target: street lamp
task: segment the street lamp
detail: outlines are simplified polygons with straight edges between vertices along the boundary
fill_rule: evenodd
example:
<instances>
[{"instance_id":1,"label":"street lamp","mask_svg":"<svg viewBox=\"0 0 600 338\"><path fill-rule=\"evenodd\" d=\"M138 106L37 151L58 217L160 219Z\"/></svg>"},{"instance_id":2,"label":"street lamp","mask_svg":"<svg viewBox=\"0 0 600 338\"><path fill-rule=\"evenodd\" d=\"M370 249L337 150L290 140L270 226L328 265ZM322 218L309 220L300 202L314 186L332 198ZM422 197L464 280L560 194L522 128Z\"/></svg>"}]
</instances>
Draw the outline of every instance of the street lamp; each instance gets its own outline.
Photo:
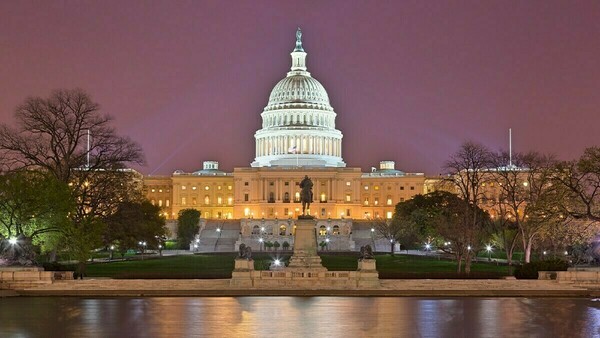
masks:
<instances>
[{"instance_id":1,"label":"street lamp","mask_svg":"<svg viewBox=\"0 0 600 338\"><path fill-rule=\"evenodd\" d=\"M259 243L260 249L260 251L263 251L263 238L261 238L263 237L259 238L259 242L260 244Z\"/></svg>"},{"instance_id":2,"label":"street lamp","mask_svg":"<svg viewBox=\"0 0 600 338\"><path fill-rule=\"evenodd\" d=\"M17 244L17 238L13 237L12 236L9 240L9 242L12 246L13 245Z\"/></svg>"},{"instance_id":3,"label":"street lamp","mask_svg":"<svg viewBox=\"0 0 600 338\"><path fill-rule=\"evenodd\" d=\"M486 247L486 251L488 252L488 261L491 261L491 258L492 246L488 244Z\"/></svg>"}]
</instances>

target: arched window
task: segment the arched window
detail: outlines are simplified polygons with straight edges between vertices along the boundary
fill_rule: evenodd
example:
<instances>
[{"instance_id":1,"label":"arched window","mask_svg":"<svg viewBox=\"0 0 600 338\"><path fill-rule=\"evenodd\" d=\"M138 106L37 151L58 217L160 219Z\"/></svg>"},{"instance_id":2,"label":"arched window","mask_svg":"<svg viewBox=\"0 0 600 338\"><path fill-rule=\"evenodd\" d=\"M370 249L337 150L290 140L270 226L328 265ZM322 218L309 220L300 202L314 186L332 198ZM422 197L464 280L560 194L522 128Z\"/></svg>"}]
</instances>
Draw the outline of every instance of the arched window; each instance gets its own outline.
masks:
<instances>
[{"instance_id":1,"label":"arched window","mask_svg":"<svg viewBox=\"0 0 600 338\"><path fill-rule=\"evenodd\" d=\"M319 227L319 236L326 236L327 234L326 227L323 225Z\"/></svg>"},{"instance_id":2,"label":"arched window","mask_svg":"<svg viewBox=\"0 0 600 338\"><path fill-rule=\"evenodd\" d=\"M252 230L252 235L259 235L260 233L260 227L257 225L255 225Z\"/></svg>"},{"instance_id":3,"label":"arched window","mask_svg":"<svg viewBox=\"0 0 600 338\"><path fill-rule=\"evenodd\" d=\"M338 225L334 225L333 228L333 235L340 235L340 227Z\"/></svg>"},{"instance_id":4,"label":"arched window","mask_svg":"<svg viewBox=\"0 0 600 338\"><path fill-rule=\"evenodd\" d=\"M296 192L295 195L295 202L300 202L300 192Z\"/></svg>"},{"instance_id":5,"label":"arched window","mask_svg":"<svg viewBox=\"0 0 600 338\"><path fill-rule=\"evenodd\" d=\"M287 227L286 226L282 224L280 227L279 231L279 235L281 236L285 236L286 234Z\"/></svg>"}]
</instances>

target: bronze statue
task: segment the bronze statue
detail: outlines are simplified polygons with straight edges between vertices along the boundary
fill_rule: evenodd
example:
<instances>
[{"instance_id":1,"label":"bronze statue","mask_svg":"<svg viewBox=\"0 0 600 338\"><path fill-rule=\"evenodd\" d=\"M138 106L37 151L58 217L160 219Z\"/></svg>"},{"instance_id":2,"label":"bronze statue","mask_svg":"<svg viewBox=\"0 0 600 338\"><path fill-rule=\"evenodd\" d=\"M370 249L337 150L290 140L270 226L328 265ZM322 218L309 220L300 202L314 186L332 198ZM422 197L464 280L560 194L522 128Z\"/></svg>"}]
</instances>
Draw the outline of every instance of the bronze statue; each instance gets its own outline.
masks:
<instances>
[{"instance_id":1,"label":"bronze statue","mask_svg":"<svg viewBox=\"0 0 600 338\"><path fill-rule=\"evenodd\" d=\"M370 245L364 245L366 246L361 246L360 251L360 258L361 260L366 259L373 259L374 257L372 249Z\"/></svg>"},{"instance_id":2,"label":"bronze statue","mask_svg":"<svg viewBox=\"0 0 600 338\"><path fill-rule=\"evenodd\" d=\"M302 214L303 216L310 216L310 214L308 215L305 212L310 209L310 205L312 202L313 198L313 194L312 190L313 184L310 178L306 175L304 179L300 182L299 187L300 185L301 191L300 195L302 206Z\"/></svg>"},{"instance_id":3,"label":"bronze statue","mask_svg":"<svg viewBox=\"0 0 600 338\"><path fill-rule=\"evenodd\" d=\"M239 252L238 259L242 259L251 260L252 258L252 252L251 247L246 245L243 242L239 247Z\"/></svg>"}]
</instances>

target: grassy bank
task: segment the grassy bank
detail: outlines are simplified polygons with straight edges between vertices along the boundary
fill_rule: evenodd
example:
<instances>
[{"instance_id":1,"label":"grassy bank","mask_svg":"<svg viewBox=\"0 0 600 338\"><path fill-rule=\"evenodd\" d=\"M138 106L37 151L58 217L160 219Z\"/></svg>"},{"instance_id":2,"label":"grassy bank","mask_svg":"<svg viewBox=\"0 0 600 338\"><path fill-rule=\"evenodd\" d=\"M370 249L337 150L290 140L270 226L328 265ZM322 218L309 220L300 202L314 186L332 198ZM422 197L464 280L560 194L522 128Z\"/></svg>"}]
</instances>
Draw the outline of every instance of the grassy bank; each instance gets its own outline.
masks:
<instances>
[{"instance_id":1,"label":"grassy bank","mask_svg":"<svg viewBox=\"0 0 600 338\"><path fill-rule=\"evenodd\" d=\"M155 278L159 279L170 278L230 278L234 265L235 253L227 254L205 254L163 257L147 257L143 260L138 259L125 261L102 263L90 263L85 274L89 277L134 278ZM432 257L397 255L385 255L376 255L377 265L381 278L496 278L509 273L507 267L486 263L473 263L471 275L456 275L456 262L441 260ZM342 254L321 254L323 264L329 271L352 271L357 269L357 255L352 253ZM283 264L289 260L290 254L262 253L253 254L256 270L266 270L275 259L279 259Z\"/></svg>"}]
</instances>

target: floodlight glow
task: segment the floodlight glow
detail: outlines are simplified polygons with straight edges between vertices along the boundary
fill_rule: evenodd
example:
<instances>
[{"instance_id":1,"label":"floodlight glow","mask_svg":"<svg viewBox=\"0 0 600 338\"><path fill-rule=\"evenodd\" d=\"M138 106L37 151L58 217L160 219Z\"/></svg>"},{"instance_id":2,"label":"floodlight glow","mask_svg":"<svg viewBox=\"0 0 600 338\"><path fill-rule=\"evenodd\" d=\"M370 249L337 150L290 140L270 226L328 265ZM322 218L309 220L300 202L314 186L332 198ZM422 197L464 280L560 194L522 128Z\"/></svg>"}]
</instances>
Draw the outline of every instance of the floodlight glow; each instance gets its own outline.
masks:
<instances>
[{"instance_id":1,"label":"floodlight glow","mask_svg":"<svg viewBox=\"0 0 600 338\"><path fill-rule=\"evenodd\" d=\"M263 242L263 238L261 238L260 237L259 242Z\"/></svg>"},{"instance_id":2,"label":"floodlight glow","mask_svg":"<svg viewBox=\"0 0 600 338\"><path fill-rule=\"evenodd\" d=\"M492 248L489 244L488 246L487 244L486 249L488 252L492 250Z\"/></svg>"},{"instance_id":3,"label":"floodlight glow","mask_svg":"<svg viewBox=\"0 0 600 338\"><path fill-rule=\"evenodd\" d=\"M274 265L276 266L280 266L281 263L279 259L277 259L274 261Z\"/></svg>"},{"instance_id":4,"label":"floodlight glow","mask_svg":"<svg viewBox=\"0 0 600 338\"><path fill-rule=\"evenodd\" d=\"M471 250L471 246L469 246L466 248L470 251Z\"/></svg>"},{"instance_id":5,"label":"floodlight glow","mask_svg":"<svg viewBox=\"0 0 600 338\"><path fill-rule=\"evenodd\" d=\"M9 239L9 243L12 245L18 244L17 243L17 239L14 237L13 237Z\"/></svg>"},{"instance_id":6,"label":"floodlight glow","mask_svg":"<svg viewBox=\"0 0 600 338\"><path fill-rule=\"evenodd\" d=\"M115 249L114 245L111 245L110 250L114 250Z\"/></svg>"},{"instance_id":7,"label":"floodlight glow","mask_svg":"<svg viewBox=\"0 0 600 338\"><path fill-rule=\"evenodd\" d=\"M374 232L376 230L373 228L371 228L371 232Z\"/></svg>"},{"instance_id":8,"label":"floodlight glow","mask_svg":"<svg viewBox=\"0 0 600 338\"><path fill-rule=\"evenodd\" d=\"M431 245L430 244L426 244L425 246L427 250L430 250L431 249Z\"/></svg>"},{"instance_id":9,"label":"floodlight glow","mask_svg":"<svg viewBox=\"0 0 600 338\"><path fill-rule=\"evenodd\" d=\"M326 238L325 241L328 242L331 240L328 238Z\"/></svg>"},{"instance_id":10,"label":"floodlight glow","mask_svg":"<svg viewBox=\"0 0 600 338\"><path fill-rule=\"evenodd\" d=\"M216 229L217 232L221 232L221 229L219 228Z\"/></svg>"}]
</instances>

